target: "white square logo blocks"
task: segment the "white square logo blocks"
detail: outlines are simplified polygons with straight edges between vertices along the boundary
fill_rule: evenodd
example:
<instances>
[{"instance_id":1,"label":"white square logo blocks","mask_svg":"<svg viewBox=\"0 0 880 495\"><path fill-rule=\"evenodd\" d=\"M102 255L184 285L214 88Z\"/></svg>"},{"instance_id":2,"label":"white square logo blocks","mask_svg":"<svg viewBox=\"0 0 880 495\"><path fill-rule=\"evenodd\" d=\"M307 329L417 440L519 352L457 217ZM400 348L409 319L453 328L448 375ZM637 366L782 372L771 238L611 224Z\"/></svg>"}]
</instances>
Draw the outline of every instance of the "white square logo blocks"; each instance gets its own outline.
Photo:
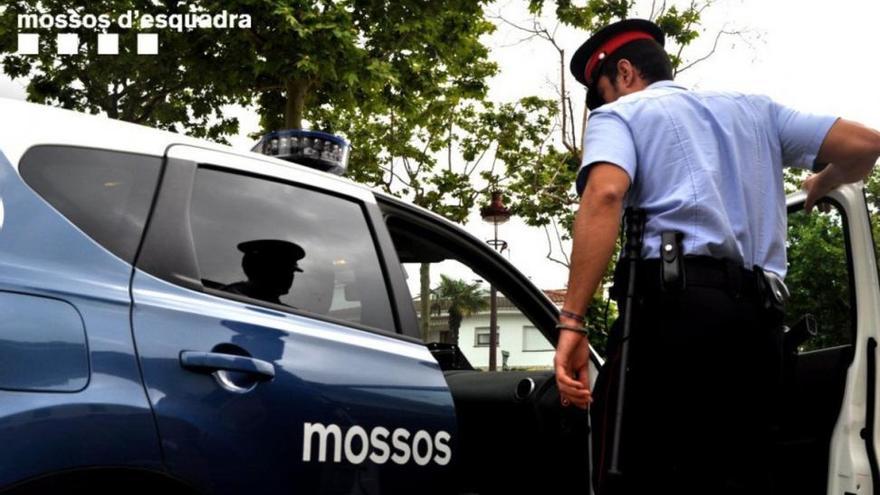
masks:
<instances>
[{"instance_id":1,"label":"white square logo blocks","mask_svg":"<svg viewBox=\"0 0 880 495\"><path fill-rule=\"evenodd\" d=\"M73 55L78 53L79 45L79 38L78 34L72 33L62 33L57 35L57 53L60 55Z\"/></svg>"},{"instance_id":2,"label":"white square logo blocks","mask_svg":"<svg viewBox=\"0 0 880 495\"><path fill-rule=\"evenodd\" d=\"M75 55L80 53L82 46L79 34L75 33L58 33L56 39L55 53L59 55ZM38 55L40 51L40 33L17 33L17 55ZM97 55L118 55L120 51L120 39L118 33L97 33ZM137 55L157 55L159 47L159 33L138 33L137 38ZM94 38L90 38L84 41L87 49L91 48L90 43L94 42Z\"/></svg>"},{"instance_id":3,"label":"white square logo blocks","mask_svg":"<svg viewBox=\"0 0 880 495\"><path fill-rule=\"evenodd\" d=\"M24 55L35 55L39 53L39 35L35 33L18 33L18 45L17 54Z\"/></svg>"},{"instance_id":4,"label":"white square logo blocks","mask_svg":"<svg viewBox=\"0 0 880 495\"><path fill-rule=\"evenodd\" d=\"M137 36L137 53L140 55L158 55L158 34L154 33L139 33Z\"/></svg>"},{"instance_id":5,"label":"white square logo blocks","mask_svg":"<svg viewBox=\"0 0 880 495\"><path fill-rule=\"evenodd\" d=\"M119 55L119 34L111 34L103 33L98 35L97 46L97 53L100 55Z\"/></svg>"}]
</instances>

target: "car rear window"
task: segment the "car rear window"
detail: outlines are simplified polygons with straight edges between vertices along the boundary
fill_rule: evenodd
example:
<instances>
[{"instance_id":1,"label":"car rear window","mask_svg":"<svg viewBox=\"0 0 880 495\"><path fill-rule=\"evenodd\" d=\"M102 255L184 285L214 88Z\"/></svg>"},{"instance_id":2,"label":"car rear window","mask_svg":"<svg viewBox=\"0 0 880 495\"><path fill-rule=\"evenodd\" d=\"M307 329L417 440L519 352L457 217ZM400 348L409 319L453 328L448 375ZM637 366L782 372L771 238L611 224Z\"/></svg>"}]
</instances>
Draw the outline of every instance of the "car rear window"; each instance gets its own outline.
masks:
<instances>
[{"instance_id":1,"label":"car rear window","mask_svg":"<svg viewBox=\"0 0 880 495\"><path fill-rule=\"evenodd\" d=\"M92 239L117 256L130 263L134 260L160 174L162 160L158 157L105 150L63 146L37 146L27 151L21 160L19 170L25 182L51 205Z\"/></svg>"},{"instance_id":2,"label":"car rear window","mask_svg":"<svg viewBox=\"0 0 880 495\"><path fill-rule=\"evenodd\" d=\"M200 279L204 287L219 295L240 297L388 331L396 331L384 274L374 240L362 205L352 200L284 182L202 166L197 171L189 212Z\"/></svg>"}]
</instances>

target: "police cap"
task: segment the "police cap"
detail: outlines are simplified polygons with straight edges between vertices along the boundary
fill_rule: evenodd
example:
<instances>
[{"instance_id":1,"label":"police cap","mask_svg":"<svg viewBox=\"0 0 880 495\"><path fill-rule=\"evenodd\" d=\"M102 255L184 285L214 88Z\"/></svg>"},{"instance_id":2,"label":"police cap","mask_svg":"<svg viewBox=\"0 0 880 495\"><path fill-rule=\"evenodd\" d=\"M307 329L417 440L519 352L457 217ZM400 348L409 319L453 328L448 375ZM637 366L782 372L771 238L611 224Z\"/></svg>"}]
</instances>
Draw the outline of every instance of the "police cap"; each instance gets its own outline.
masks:
<instances>
[{"instance_id":1,"label":"police cap","mask_svg":"<svg viewBox=\"0 0 880 495\"><path fill-rule=\"evenodd\" d=\"M663 32L657 25L650 21L641 19L627 19L609 25L597 32L579 47L572 58L570 64L570 70L576 80L585 85L588 89L587 106L591 111L604 103L595 85L601 62L615 51L630 42L642 39L653 39L663 47L665 39Z\"/></svg>"},{"instance_id":2,"label":"police cap","mask_svg":"<svg viewBox=\"0 0 880 495\"><path fill-rule=\"evenodd\" d=\"M292 242L274 239L261 239L238 243L237 248L246 255L264 256L268 258L293 262L295 264L300 260L305 257L305 251L298 245ZM293 269L298 272L304 271L297 266Z\"/></svg>"}]
</instances>

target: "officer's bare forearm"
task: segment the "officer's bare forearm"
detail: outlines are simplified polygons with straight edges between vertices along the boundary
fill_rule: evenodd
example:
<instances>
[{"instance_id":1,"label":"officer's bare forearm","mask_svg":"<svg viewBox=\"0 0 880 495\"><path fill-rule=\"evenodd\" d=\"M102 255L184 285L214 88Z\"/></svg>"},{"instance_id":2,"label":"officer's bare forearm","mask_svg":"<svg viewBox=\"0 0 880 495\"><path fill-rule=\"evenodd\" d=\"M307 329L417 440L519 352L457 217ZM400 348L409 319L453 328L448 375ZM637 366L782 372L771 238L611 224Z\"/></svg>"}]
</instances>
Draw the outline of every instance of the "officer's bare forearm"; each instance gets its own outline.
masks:
<instances>
[{"instance_id":1,"label":"officer's bare forearm","mask_svg":"<svg viewBox=\"0 0 880 495\"><path fill-rule=\"evenodd\" d=\"M866 179L871 172L877 160L877 156L869 156L861 159L835 162L828 165L821 173L823 177L833 188L839 185L851 183Z\"/></svg>"},{"instance_id":2,"label":"officer's bare forearm","mask_svg":"<svg viewBox=\"0 0 880 495\"><path fill-rule=\"evenodd\" d=\"M880 155L880 132L855 122L839 119L830 129L821 146L817 158L820 163L832 163L822 173L828 181L837 185L854 182L865 179L871 172Z\"/></svg>"},{"instance_id":3,"label":"officer's bare forearm","mask_svg":"<svg viewBox=\"0 0 880 495\"><path fill-rule=\"evenodd\" d=\"M629 184L628 178L622 170L612 165L594 165L580 203L579 209L574 222L571 264L565 305L565 309L581 314L585 314L592 296L596 291L612 256L618 232L624 196Z\"/></svg>"}]
</instances>

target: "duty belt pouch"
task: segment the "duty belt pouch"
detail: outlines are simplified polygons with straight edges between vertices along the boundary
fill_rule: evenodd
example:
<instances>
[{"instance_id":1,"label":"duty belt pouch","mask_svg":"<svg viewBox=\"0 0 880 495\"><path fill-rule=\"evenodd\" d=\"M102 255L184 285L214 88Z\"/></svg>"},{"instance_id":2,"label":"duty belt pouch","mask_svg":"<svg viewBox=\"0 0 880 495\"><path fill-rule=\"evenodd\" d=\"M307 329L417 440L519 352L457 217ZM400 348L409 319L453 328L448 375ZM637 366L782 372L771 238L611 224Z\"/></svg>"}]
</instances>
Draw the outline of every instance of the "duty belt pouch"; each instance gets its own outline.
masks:
<instances>
[{"instance_id":1,"label":"duty belt pouch","mask_svg":"<svg viewBox=\"0 0 880 495\"><path fill-rule=\"evenodd\" d=\"M661 233L660 255L661 253L661 287L664 292L671 293L678 292L684 289L686 285L686 278L684 264L684 257L681 242L684 235L682 232L674 231L665 231Z\"/></svg>"},{"instance_id":2,"label":"duty belt pouch","mask_svg":"<svg viewBox=\"0 0 880 495\"><path fill-rule=\"evenodd\" d=\"M781 277L772 272L764 270L760 267L754 265L753 270L756 275L756 282L760 301L765 311L775 311L780 315L784 315L785 306L790 296L790 292L784 283Z\"/></svg>"}]
</instances>

